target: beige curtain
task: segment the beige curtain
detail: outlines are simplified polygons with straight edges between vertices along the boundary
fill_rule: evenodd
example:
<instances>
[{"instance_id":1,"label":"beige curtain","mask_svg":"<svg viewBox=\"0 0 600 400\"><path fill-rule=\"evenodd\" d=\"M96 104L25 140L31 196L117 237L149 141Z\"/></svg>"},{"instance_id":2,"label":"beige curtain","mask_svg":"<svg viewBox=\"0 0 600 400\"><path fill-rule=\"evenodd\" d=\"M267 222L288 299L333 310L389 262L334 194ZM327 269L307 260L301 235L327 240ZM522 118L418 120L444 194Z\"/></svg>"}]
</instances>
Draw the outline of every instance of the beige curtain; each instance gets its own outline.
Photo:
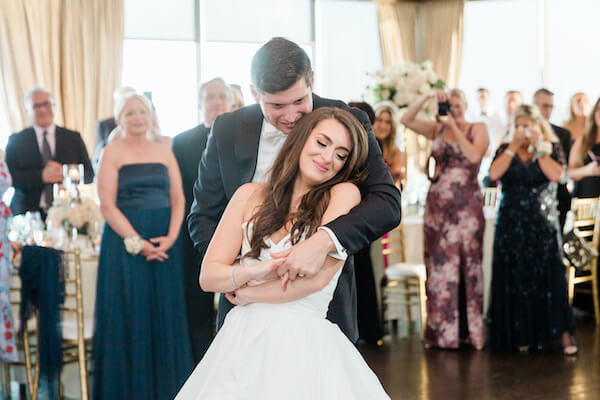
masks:
<instances>
[{"instance_id":1,"label":"beige curtain","mask_svg":"<svg viewBox=\"0 0 600 400\"><path fill-rule=\"evenodd\" d=\"M416 61L415 40L415 26L417 15L417 3L407 2L400 3L389 0L377 0L377 7L378 18L382 58L384 66L393 65L402 61Z\"/></svg>"},{"instance_id":2,"label":"beige curtain","mask_svg":"<svg viewBox=\"0 0 600 400\"><path fill-rule=\"evenodd\" d=\"M45 86L52 92L56 100L55 119L57 123L81 132L90 152L93 150L95 120L112 114L112 92L120 83L124 21L124 0L0 0L0 99L4 102L11 129L16 132L30 124L23 105L24 94L33 86Z\"/></svg>"},{"instance_id":3,"label":"beige curtain","mask_svg":"<svg viewBox=\"0 0 600 400\"><path fill-rule=\"evenodd\" d=\"M454 1L434 2L428 2L422 5L424 32L424 57L433 62L433 68L437 75L447 83L448 87L453 88L458 84L462 57L464 22L464 0L452 0Z\"/></svg>"},{"instance_id":4,"label":"beige curtain","mask_svg":"<svg viewBox=\"0 0 600 400\"><path fill-rule=\"evenodd\" d=\"M394 0L377 0L377 6L382 57L384 66L392 65L401 61L415 62L432 61L434 70L438 76L446 82L449 87L455 87L458 81L462 55L463 33L463 20L464 0L432 1L423 1L419 2ZM431 151L431 141L406 129L404 135L404 145L409 161L413 163L417 169L424 172L428 157Z\"/></svg>"}]
</instances>

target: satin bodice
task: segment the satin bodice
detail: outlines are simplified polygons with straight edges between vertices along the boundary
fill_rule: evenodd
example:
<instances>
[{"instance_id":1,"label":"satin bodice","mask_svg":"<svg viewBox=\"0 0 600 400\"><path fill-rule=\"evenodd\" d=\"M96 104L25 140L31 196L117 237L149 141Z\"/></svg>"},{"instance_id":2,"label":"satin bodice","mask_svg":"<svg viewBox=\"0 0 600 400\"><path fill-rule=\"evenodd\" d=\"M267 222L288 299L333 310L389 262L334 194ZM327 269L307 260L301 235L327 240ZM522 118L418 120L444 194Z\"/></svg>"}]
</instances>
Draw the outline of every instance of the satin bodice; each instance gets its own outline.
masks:
<instances>
[{"instance_id":1,"label":"satin bodice","mask_svg":"<svg viewBox=\"0 0 600 400\"><path fill-rule=\"evenodd\" d=\"M117 205L119 209L125 209L134 208L139 209L166 208L170 207L169 193L170 185L168 170L164 164L160 163L138 163L124 165L118 170L119 177L117 199Z\"/></svg>"},{"instance_id":2,"label":"satin bodice","mask_svg":"<svg viewBox=\"0 0 600 400\"><path fill-rule=\"evenodd\" d=\"M321 318L325 318L337 284L342 268L340 268L328 284L324 288L305 297L297 300L284 303L274 304L268 303L253 303L247 306L252 308L265 309L275 312L279 311L287 313L297 313L303 315L311 315ZM272 258L271 253L279 252L291 247L290 236L289 234L275 244L269 237L264 240L270 246L262 250L258 259L253 259L246 257L242 257L241 265L245 267L250 267L255 264ZM252 233L252 223L247 229L247 223L242 224L243 238L241 253L243 255L247 253L251 250L249 237ZM248 285L257 285L264 282L252 281ZM303 235L301 241L306 237Z\"/></svg>"}]
</instances>

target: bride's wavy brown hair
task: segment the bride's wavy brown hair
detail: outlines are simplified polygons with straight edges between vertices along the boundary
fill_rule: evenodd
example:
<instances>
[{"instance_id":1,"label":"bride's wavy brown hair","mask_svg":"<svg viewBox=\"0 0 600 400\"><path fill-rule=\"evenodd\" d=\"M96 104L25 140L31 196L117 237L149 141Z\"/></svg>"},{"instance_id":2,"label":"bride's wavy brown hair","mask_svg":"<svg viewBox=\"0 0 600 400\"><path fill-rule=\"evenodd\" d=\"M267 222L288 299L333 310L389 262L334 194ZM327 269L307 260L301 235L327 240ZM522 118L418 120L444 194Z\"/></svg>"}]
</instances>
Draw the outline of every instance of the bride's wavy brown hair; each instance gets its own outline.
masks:
<instances>
[{"instance_id":1,"label":"bride's wavy brown hair","mask_svg":"<svg viewBox=\"0 0 600 400\"><path fill-rule=\"evenodd\" d=\"M315 233L329 204L330 198L330 189L335 185L342 182L351 182L357 185L366 178L366 161L368 153L368 139L366 131L357 119L349 112L337 108L321 107L304 116L289 133L271 169L266 189L266 196L264 202L250 219L253 225L250 243L251 249L244 257L258 258L262 250L268 247L264 239L277 231L288 223L292 223L290 239L292 244L297 244L305 231L308 237ZM311 133L320 122L333 118L345 127L350 137L351 150L343 166L333 178L312 188L302 198L298 209L294 212L290 212L290 207L294 184L299 174L300 155Z\"/></svg>"}]
</instances>

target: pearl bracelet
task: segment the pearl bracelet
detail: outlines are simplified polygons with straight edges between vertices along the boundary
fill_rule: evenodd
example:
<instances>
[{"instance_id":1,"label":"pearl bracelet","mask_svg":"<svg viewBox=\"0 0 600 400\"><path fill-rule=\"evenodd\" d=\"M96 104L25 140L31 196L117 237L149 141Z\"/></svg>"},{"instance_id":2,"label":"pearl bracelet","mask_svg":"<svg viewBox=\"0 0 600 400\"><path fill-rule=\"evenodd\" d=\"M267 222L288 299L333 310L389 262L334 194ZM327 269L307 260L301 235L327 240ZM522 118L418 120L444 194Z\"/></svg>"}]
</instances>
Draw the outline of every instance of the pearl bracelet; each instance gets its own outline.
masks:
<instances>
[{"instance_id":1,"label":"pearl bracelet","mask_svg":"<svg viewBox=\"0 0 600 400\"><path fill-rule=\"evenodd\" d=\"M124 238L124 242L125 248L127 252L133 255L136 255L140 253L144 249L144 245L143 240L140 235L136 236L129 236Z\"/></svg>"}]
</instances>

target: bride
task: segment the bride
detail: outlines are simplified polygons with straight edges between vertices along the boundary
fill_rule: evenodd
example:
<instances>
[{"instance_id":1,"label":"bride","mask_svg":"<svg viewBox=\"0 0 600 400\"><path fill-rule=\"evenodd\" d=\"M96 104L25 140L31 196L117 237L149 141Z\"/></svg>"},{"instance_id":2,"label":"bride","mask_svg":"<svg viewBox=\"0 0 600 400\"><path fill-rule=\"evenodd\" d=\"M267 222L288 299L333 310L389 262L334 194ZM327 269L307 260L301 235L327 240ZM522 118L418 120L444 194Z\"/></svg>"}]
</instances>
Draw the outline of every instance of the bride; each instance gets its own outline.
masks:
<instances>
[{"instance_id":1,"label":"bride","mask_svg":"<svg viewBox=\"0 0 600 400\"><path fill-rule=\"evenodd\" d=\"M267 183L248 183L238 189L226 208L206 253L201 270L200 283L204 291L227 292L228 300L237 305L227 316L224 324L206 354L177 395L176 400L203 399L389 399L375 375L340 329L325 318L345 260L328 257L326 264L316 276L289 281L286 276L279 278L275 271L282 261L271 259L270 252L279 252L312 235L318 227L348 212L361 201L360 193L356 185L364 177L368 148L367 136L362 126L347 111L323 107L305 116L289 134L274 164Z\"/></svg>"}]
</instances>

